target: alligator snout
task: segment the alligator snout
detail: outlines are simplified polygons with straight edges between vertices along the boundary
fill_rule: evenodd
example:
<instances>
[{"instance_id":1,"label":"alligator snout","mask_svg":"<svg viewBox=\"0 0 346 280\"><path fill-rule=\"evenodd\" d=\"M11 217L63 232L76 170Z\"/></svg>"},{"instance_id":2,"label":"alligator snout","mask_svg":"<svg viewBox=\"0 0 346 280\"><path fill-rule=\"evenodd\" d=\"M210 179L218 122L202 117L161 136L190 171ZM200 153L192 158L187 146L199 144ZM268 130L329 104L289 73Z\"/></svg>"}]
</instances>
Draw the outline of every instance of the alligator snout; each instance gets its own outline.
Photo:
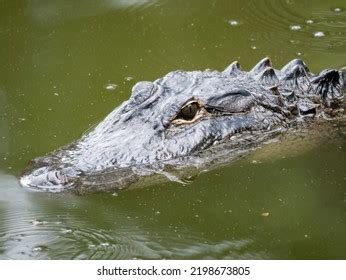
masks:
<instances>
[{"instance_id":1,"label":"alligator snout","mask_svg":"<svg viewBox=\"0 0 346 280\"><path fill-rule=\"evenodd\" d=\"M53 192L58 192L68 188L68 185L76 175L72 173L72 169L64 169L58 170L60 169L54 170L47 166L45 166L34 170L32 172L21 177L20 182L22 185L30 189L43 191L42 190Z\"/></svg>"}]
</instances>

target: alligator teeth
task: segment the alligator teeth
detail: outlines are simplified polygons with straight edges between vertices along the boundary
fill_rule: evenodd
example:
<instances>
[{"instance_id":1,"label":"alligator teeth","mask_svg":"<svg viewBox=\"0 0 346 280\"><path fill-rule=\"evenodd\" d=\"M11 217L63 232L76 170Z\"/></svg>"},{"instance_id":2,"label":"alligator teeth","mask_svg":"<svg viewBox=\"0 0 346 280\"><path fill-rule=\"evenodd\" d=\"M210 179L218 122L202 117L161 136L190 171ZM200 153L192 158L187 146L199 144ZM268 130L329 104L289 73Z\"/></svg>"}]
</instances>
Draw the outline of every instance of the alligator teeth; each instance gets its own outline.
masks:
<instances>
[{"instance_id":1,"label":"alligator teeth","mask_svg":"<svg viewBox=\"0 0 346 280\"><path fill-rule=\"evenodd\" d=\"M269 67L265 69L257 75L254 78L259 81L264 85L274 87L272 86L278 85L279 81L278 77L276 76L275 71L273 68Z\"/></svg>"},{"instance_id":2,"label":"alligator teeth","mask_svg":"<svg viewBox=\"0 0 346 280\"><path fill-rule=\"evenodd\" d=\"M271 61L269 57L266 57L256 64L249 72L250 75L253 76L258 74L263 71L263 70L267 68L271 68L272 66L272 65Z\"/></svg>"},{"instance_id":3,"label":"alligator teeth","mask_svg":"<svg viewBox=\"0 0 346 280\"><path fill-rule=\"evenodd\" d=\"M298 66L302 67L305 71L306 73L310 73L309 69L308 68L304 62L300 59L294 59L285 65L281 70L281 71L284 75L290 73Z\"/></svg>"},{"instance_id":4,"label":"alligator teeth","mask_svg":"<svg viewBox=\"0 0 346 280\"><path fill-rule=\"evenodd\" d=\"M241 72L241 67L239 63L237 62L239 61L235 61L233 62L222 72L228 75L235 75Z\"/></svg>"}]
</instances>

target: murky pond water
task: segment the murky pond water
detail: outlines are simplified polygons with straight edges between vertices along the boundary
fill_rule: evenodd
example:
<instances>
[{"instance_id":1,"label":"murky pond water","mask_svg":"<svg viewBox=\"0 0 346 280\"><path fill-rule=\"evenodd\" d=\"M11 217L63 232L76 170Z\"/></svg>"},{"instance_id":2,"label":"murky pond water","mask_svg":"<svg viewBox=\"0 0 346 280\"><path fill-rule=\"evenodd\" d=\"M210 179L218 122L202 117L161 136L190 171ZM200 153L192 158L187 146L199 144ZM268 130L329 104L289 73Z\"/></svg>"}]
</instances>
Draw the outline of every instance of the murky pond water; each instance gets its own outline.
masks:
<instances>
[{"instance_id":1,"label":"murky pond water","mask_svg":"<svg viewBox=\"0 0 346 280\"><path fill-rule=\"evenodd\" d=\"M321 258L325 259L346 258L346 188L345 127L337 123L333 135L322 136L316 141L305 141L278 150L270 149L215 170L203 173L186 186L174 182L132 190L115 195L102 193L85 195L34 193L21 188L17 178L30 159L44 154L78 138L84 131L101 120L115 107L128 97L132 86L139 80L153 80L175 69L222 69L234 60L239 60L246 70L264 56L270 55L275 65L280 66L292 58L301 56L315 73L326 67L340 68L346 65L346 7L344 1L217 1L172 1L130 0L68 1L0 1L0 259L33 259L179 258L256 258L290 259Z\"/></svg>"}]
</instances>

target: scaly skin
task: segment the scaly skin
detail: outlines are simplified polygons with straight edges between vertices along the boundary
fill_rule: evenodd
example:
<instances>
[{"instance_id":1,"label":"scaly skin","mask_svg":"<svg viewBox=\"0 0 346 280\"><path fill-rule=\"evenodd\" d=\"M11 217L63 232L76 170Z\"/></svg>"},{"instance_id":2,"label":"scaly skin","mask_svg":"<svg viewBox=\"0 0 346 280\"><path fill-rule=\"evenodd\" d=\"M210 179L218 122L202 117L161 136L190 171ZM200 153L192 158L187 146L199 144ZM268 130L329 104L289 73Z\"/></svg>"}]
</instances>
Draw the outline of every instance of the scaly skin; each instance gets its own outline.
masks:
<instances>
[{"instance_id":1,"label":"scaly skin","mask_svg":"<svg viewBox=\"0 0 346 280\"><path fill-rule=\"evenodd\" d=\"M250 72L242 71L237 61L233 63L223 71L175 71L153 82L139 82L133 87L131 97L112 112L92 131L77 141L40 158L35 159L21 178L21 185L32 189L56 192L66 190L109 190L126 188L143 176L158 173L170 174L164 170L174 168L179 169L210 165L220 160L225 161L237 154L245 152L264 141L293 127L321 118L330 119L343 114L342 106L344 87L344 72L330 69L322 71L319 75L312 74L303 61L297 59L290 62L279 71L273 68L269 57L260 61Z\"/></svg>"}]
</instances>

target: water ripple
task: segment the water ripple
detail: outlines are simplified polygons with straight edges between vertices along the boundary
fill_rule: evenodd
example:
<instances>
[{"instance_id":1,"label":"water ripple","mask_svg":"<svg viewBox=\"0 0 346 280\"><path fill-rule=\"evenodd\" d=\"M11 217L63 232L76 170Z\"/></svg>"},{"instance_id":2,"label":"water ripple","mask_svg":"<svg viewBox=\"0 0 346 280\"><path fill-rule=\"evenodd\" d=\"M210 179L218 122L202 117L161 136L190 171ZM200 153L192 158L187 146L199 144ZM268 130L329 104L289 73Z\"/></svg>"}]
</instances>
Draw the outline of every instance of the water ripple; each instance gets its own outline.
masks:
<instances>
[{"instance_id":1,"label":"water ripple","mask_svg":"<svg viewBox=\"0 0 346 280\"><path fill-rule=\"evenodd\" d=\"M311 7L311 12L308 19L304 12L307 8L303 3L289 4L283 1L270 1L253 1L248 3L243 10L243 21L251 26L251 33L254 41L266 41L275 47L279 47L284 42L288 43L305 50L308 49L316 51L323 51L335 47L346 47L346 19L343 12L335 12L331 9L321 11L314 7ZM326 36L315 36L323 33Z\"/></svg>"}]
</instances>

